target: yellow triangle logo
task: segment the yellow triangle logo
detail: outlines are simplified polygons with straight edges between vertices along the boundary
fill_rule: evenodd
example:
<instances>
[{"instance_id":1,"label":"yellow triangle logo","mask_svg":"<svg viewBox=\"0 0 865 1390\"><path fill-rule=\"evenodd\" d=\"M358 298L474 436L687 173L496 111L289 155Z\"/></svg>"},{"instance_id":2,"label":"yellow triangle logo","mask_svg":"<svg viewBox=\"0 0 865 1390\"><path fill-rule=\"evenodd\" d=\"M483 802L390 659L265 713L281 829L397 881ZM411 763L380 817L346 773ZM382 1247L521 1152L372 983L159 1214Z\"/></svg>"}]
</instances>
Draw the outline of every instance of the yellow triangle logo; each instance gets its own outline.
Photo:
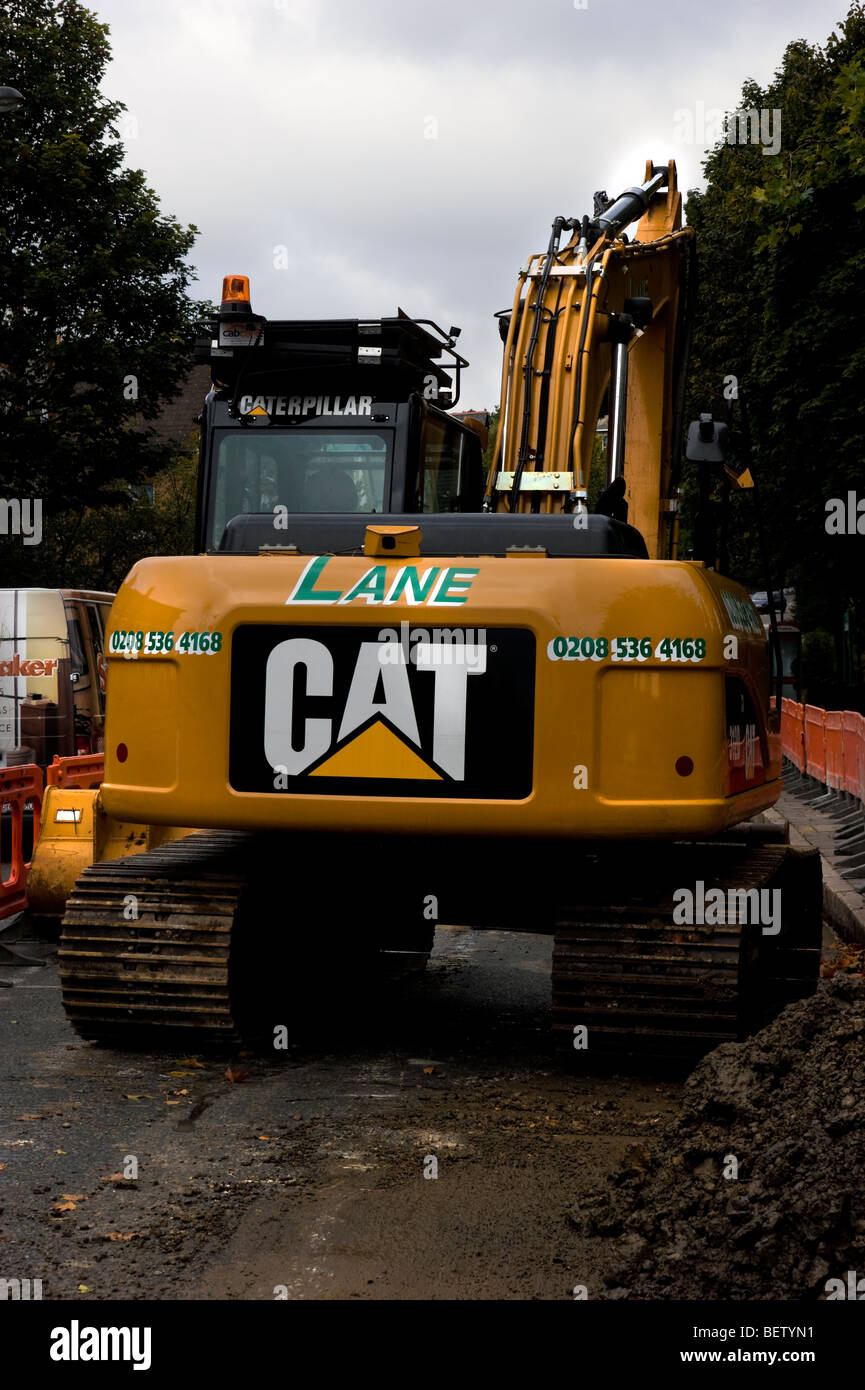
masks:
<instances>
[{"instance_id":1,"label":"yellow triangle logo","mask_svg":"<svg viewBox=\"0 0 865 1390\"><path fill-rule=\"evenodd\" d=\"M377 720L349 743L311 772L310 776L420 780L442 780L441 776L430 767L384 724Z\"/></svg>"}]
</instances>

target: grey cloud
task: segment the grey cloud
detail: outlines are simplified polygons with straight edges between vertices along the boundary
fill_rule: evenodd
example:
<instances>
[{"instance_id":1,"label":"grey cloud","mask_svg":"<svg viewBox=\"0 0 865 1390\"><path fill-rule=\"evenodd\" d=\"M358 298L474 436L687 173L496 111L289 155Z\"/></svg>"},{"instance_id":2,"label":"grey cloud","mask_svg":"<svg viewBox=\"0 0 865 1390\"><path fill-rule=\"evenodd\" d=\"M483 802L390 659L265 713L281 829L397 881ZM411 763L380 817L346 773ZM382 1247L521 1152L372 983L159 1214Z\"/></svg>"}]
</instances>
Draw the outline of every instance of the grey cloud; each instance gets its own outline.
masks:
<instances>
[{"instance_id":1,"label":"grey cloud","mask_svg":"<svg viewBox=\"0 0 865 1390\"><path fill-rule=\"evenodd\" d=\"M703 150L675 139L675 112L682 108L735 106L744 78L768 82L788 41L800 36L822 43L837 18L836 0L772 0L770 5L731 0L722 7L675 0L658 8L636 0L589 0L585 11L568 0L443 0L436 4L386 0L94 0L98 14L111 25L114 58L105 81L105 92L126 102L137 119L137 137L128 142L129 163L143 168L167 211L202 229L193 253L201 293L216 297L224 273L250 273L256 309L271 316L386 315L399 303L409 312L463 325L462 347L472 363L463 398L475 406L496 404L499 390L500 345L492 314L512 301L518 268L530 252L545 247L554 215L590 211L592 192L603 185L612 194L641 178L645 159L677 158L682 189L700 183ZM274 247L286 247L288 269L274 268Z\"/></svg>"}]
</instances>

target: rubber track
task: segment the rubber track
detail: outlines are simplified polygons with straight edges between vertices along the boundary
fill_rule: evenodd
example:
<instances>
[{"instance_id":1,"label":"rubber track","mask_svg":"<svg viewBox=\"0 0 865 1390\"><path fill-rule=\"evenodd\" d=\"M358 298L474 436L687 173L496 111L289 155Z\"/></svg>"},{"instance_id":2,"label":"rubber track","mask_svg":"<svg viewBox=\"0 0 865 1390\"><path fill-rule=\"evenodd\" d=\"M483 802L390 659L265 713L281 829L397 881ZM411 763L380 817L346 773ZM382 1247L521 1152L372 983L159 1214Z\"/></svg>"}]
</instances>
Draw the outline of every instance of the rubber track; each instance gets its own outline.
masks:
<instances>
[{"instance_id":1,"label":"rubber track","mask_svg":"<svg viewBox=\"0 0 865 1390\"><path fill-rule=\"evenodd\" d=\"M232 1013L229 980L231 934L240 895L245 885L249 838L229 832L198 833L136 856L98 863L82 872L66 905L59 951L62 998L69 1019L80 1035L89 1039L116 1038L152 1030L193 1030L199 1035L233 1041L239 1037Z\"/></svg>"},{"instance_id":2,"label":"rubber track","mask_svg":"<svg viewBox=\"0 0 865 1390\"><path fill-rule=\"evenodd\" d=\"M821 925L820 860L780 844L713 844L676 846L676 854L661 846L643 860L635 847L634 862L624 872L621 864L598 865L598 877L621 894L624 880L639 866L652 883L628 894L629 901L613 907L589 903L561 907L557 915L552 974L553 1027L571 1033L578 1024L587 1026L586 1044L593 1053L694 1060L722 1042L740 1039L775 1016L786 1003L814 992L819 974ZM687 886L693 892L698 879L709 889L781 888L782 930L778 937L763 936L761 927L724 919L719 925L681 926L673 922L673 891Z\"/></svg>"}]
</instances>

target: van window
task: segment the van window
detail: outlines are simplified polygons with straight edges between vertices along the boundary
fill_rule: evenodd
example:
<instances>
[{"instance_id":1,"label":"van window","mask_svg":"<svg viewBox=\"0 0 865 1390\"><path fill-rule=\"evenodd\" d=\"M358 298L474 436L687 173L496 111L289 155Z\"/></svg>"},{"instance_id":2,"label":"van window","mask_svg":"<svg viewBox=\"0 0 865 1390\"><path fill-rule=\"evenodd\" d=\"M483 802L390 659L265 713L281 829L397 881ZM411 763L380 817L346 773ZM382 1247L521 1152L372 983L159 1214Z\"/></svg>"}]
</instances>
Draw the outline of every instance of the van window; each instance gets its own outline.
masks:
<instances>
[{"instance_id":1,"label":"van window","mask_svg":"<svg viewBox=\"0 0 865 1390\"><path fill-rule=\"evenodd\" d=\"M104 651L104 633L101 606L94 604L87 604L86 609L90 626L91 638L96 651Z\"/></svg>"},{"instance_id":2,"label":"van window","mask_svg":"<svg viewBox=\"0 0 865 1390\"><path fill-rule=\"evenodd\" d=\"M88 674L85 644L80 622L78 615L71 610L67 610L67 624L70 648L70 673L80 677Z\"/></svg>"}]
</instances>

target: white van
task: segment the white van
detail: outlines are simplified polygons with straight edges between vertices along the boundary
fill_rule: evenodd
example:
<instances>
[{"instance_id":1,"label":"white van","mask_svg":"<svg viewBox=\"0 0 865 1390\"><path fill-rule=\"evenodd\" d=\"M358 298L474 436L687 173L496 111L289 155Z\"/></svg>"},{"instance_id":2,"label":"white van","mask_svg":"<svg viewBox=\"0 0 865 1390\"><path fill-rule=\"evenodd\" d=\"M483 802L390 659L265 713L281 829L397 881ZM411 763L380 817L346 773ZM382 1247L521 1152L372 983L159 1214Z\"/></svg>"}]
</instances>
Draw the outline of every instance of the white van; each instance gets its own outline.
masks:
<instances>
[{"instance_id":1,"label":"white van","mask_svg":"<svg viewBox=\"0 0 865 1390\"><path fill-rule=\"evenodd\" d=\"M54 757L102 751L104 743L105 687L104 634L114 594L96 591L0 588L0 767L35 762L44 769Z\"/></svg>"}]
</instances>

